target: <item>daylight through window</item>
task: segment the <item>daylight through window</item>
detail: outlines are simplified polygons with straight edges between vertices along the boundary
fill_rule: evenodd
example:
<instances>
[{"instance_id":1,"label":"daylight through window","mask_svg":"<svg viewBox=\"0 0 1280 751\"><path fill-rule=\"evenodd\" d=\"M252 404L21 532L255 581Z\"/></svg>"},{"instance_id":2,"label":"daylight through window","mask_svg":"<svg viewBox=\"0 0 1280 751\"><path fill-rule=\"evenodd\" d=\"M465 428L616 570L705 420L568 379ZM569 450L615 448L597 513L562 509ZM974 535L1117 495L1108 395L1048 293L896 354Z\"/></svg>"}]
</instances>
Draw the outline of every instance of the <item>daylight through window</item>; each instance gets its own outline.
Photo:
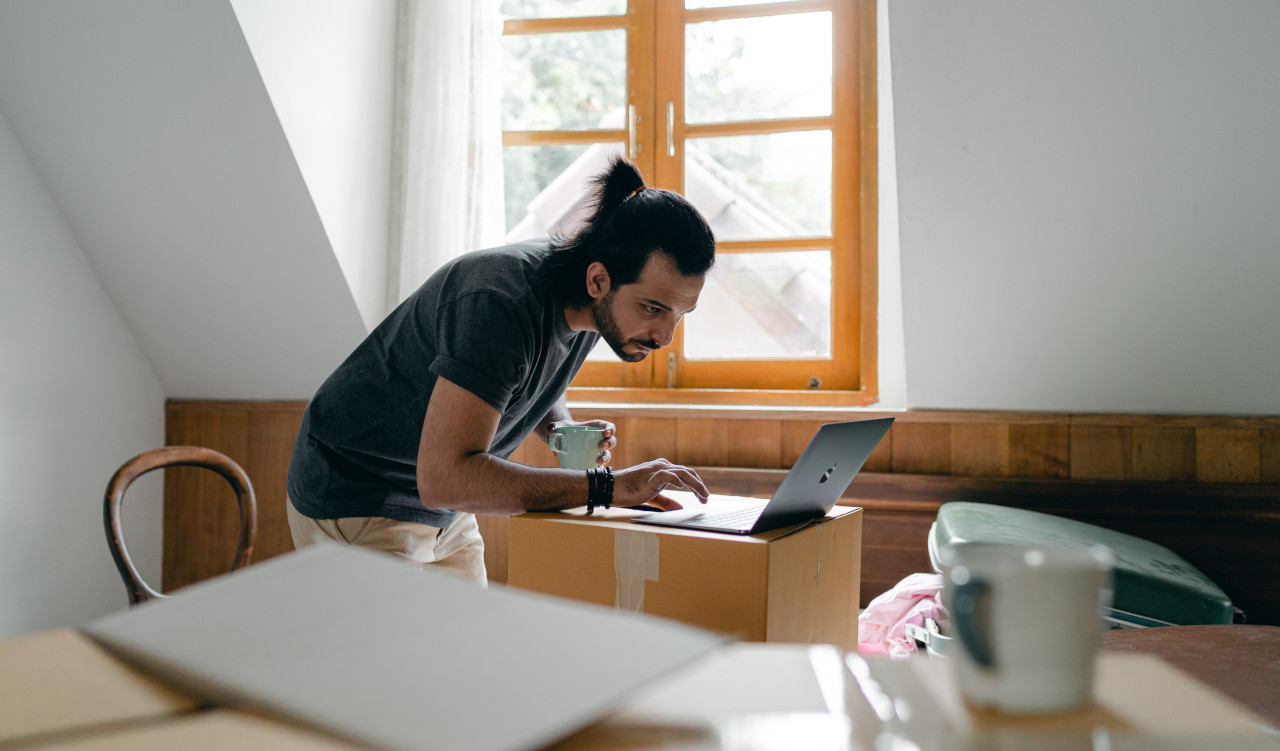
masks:
<instances>
[{"instance_id":1,"label":"daylight through window","mask_svg":"<svg viewBox=\"0 0 1280 751\"><path fill-rule=\"evenodd\" d=\"M680 191L704 214L716 235L719 255L696 312L685 319L672 346L637 364L621 364L603 344L580 373L570 397L617 401L731 402L837 404L867 403L874 398L874 157L874 105L874 4L873 0L801 0L761 3L706 0L503 0L503 110L506 229L508 242L570 231L582 220L586 179L600 171L612 153L628 153L652 185Z\"/></svg>"}]
</instances>

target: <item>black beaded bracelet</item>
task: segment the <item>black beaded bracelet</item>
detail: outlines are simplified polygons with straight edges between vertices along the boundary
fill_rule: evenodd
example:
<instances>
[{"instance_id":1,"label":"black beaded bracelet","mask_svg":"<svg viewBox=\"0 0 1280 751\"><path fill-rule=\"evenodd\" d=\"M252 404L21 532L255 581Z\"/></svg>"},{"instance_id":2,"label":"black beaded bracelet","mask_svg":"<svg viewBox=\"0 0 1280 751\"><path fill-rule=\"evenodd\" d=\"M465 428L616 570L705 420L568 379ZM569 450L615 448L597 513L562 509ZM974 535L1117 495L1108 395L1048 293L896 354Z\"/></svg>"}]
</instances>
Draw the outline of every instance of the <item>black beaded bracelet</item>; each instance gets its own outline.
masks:
<instances>
[{"instance_id":1,"label":"black beaded bracelet","mask_svg":"<svg viewBox=\"0 0 1280 751\"><path fill-rule=\"evenodd\" d=\"M614 480L612 470L609 466L592 468L587 470L588 484L588 513L592 514L598 506L608 510L612 504Z\"/></svg>"}]
</instances>

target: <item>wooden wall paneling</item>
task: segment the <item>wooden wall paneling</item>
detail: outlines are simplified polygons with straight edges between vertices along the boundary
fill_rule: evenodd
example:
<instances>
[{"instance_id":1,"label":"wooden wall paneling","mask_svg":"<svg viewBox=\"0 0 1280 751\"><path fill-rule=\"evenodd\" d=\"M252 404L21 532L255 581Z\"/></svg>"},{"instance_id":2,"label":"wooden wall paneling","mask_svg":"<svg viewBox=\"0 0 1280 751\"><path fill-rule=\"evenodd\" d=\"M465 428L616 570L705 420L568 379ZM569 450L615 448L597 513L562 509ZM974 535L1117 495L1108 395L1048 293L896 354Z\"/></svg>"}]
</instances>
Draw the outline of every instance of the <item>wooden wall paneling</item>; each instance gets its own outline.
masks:
<instances>
[{"instance_id":1,"label":"wooden wall paneling","mask_svg":"<svg viewBox=\"0 0 1280 751\"><path fill-rule=\"evenodd\" d=\"M666 458L673 461L676 454L676 420L672 418L660 418L626 417L619 427L619 448L626 442L625 452L626 466L631 466L658 458Z\"/></svg>"},{"instance_id":2,"label":"wooden wall paneling","mask_svg":"<svg viewBox=\"0 0 1280 751\"><path fill-rule=\"evenodd\" d=\"M780 465L783 469L792 467L817 431L823 425L825 421L809 420L794 420L781 423L780 428Z\"/></svg>"},{"instance_id":3,"label":"wooden wall paneling","mask_svg":"<svg viewBox=\"0 0 1280 751\"><path fill-rule=\"evenodd\" d=\"M181 467L166 470L162 554L162 591L167 592L229 571L235 553L239 532L239 515L234 493L229 484L217 474L201 468ZM175 420L171 410L166 429L166 444L171 445L191 445L207 447L225 454L243 468L250 463L249 412L243 409L218 409L207 412L178 410L181 414Z\"/></svg>"},{"instance_id":4,"label":"wooden wall paneling","mask_svg":"<svg viewBox=\"0 0 1280 751\"><path fill-rule=\"evenodd\" d=\"M1015 423L1009 426L1009 475L1018 477L1055 478L1065 478L1069 476L1070 464L1070 429L1066 421L1056 423L1038 424Z\"/></svg>"},{"instance_id":5,"label":"wooden wall paneling","mask_svg":"<svg viewBox=\"0 0 1280 751\"><path fill-rule=\"evenodd\" d=\"M1135 425L1132 429L1132 453L1133 479L1144 481L1163 481L1186 482L1194 481L1196 468L1195 427L1173 427L1157 425Z\"/></svg>"},{"instance_id":6,"label":"wooden wall paneling","mask_svg":"<svg viewBox=\"0 0 1280 751\"><path fill-rule=\"evenodd\" d=\"M865 507L862 604L911 573L929 570L925 537L942 501L969 500L1014 506L1075 518L1133 534L1173 549L1219 584L1256 623L1280 623L1280 566L1275 555L1280 527L1280 417L1242 418L911 412L902 414L841 501ZM786 413L730 416L659 409L655 414L627 410L575 410L578 419L605 418L619 427L619 444L614 463L618 468L661 456L697 465L713 491L768 498L822 423L846 418L838 413L803 420ZM289 538L283 512L284 477L303 403L173 402L167 410L166 443L209 446L229 455L249 472L260 500L259 561L286 550ZM165 473L164 589L169 590L225 572L234 550L236 515L233 493L216 475L197 469L178 469ZM507 580L507 518L480 518L491 581ZM530 437L511 457L529 466L554 466L557 461L542 441Z\"/></svg>"},{"instance_id":7,"label":"wooden wall paneling","mask_svg":"<svg viewBox=\"0 0 1280 751\"><path fill-rule=\"evenodd\" d=\"M950 465L952 474L975 476L1005 476L1009 474L1010 425L1000 422L982 422L978 423L956 423L952 425L950 440Z\"/></svg>"},{"instance_id":8,"label":"wooden wall paneling","mask_svg":"<svg viewBox=\"0 0 1280 751\"><path fill-rule=\"evenodd\" d=\"M571 410L574 419L578 421L599 420L603 420L612 423L618 428L620 423L621 417L615 413L609 410L596 408L582 409L581 408Z\"/></svg>"},{"instance_id":9,"label":"wooden wall paneling","mask_svg":"<svg viewBox=\"0 0 1280 751\"><path fill-rule=\"evenodd\" d=\"M1280 429L1265 428L1260 431L1260 482L1271 484L1280 484Z\"/></svg>"},{"instance_id":10,"label":"wooden wall paneling","mask_svg":"<svg viewBox=\"0 0 1280 751\"><path fill-rule=\"evenodd\" d=\"M666 457L679 464L692 465L725 466L728 464L728 420L720 419L677 419L675 423L675 455Z\"/></svg>"},{"instance_id":11,"label":"wooden wall paneling","mask_svg":"<svg viewBox=\"0 0 1280 751\"><path fill-rule=\"evenodd\" d=\"M920 503L897 506L880 502L875 499L860 499L854 504L864 508L864 518L881 520L876 525L874 535L867 535L863 546L909 550L919 552L924 551L927 559L927 544L929 529L936 517L937 509L941 504ZM918 571L928 571L932 567L926 566Z\"/></svg>"},{"instance_id":12,"label":"wooden wall paneling","mask_svg":"<svg viewBox=\"0 0 1280 751\"><path fill-rule=\"evenodd\" d=\"M179 586L178 582L191 583L193 575L182 554L187 548L186 540L195 538L198 533L198 511L193 506L193 498L199 490L197 470L176 468L163 471L162 581L158 589L163 592L172 590ZM189 414L166 408L165 445L198 445L193 438L194 429ZM176 540L183 540L184 544L176 547L171 543ZM234 503L234 492L230 495Z\"/></svg>"},{"instance_id":13,"label":"wooden wall paneling","mask_svg":"<svg viewBox=\"0 0 1280 751\"><path fill-rule=\"evenodd\" d=\"M1070 477L1077 479L1106 480L1126 480L1132 476L1132 428L1128 426L1080 424L1073 421L1070 427L1069 445L1070 457Z\"/></svg>"},{"instance_id":14,"label":"wooden wall paneling","mask_svg":"<svg viewBox=\"0 0 1280 751\"><path fill-rule=\"evenodd\" d=\"M697 467L698 472L711 492L715 493L751 497L770 498L786 474L783 470L744 469L717 467Z\"/></svg>"},{"instance_id":15,"label":"wooden wall paneling","mask_svg":"<svg viewBox=\"0 0 1280 751\"><path fill-rule=\"evenodd\" d=\"M864 508L862 551L862 580L860 590L860 607L865 607L877 596L888 590L910 574L932 572L926 545L928 530L936 514L880 512Z\"/></svg>"},{"instance_id":16,"label":"wooden wall paneling","mask_svg":"<svg viewBox=\"0 0 1280 751\"><path fill-rule=\"evenodd\" d=\"M840 503L863 507L862 580L860 592L860 607L865 607L877 596L890 589L908 575L933 571L927 549L928 532L941 504L941 500L884 500L875 496L895 494L881 492L897 482L892 476L868 473L859 475ZM920 494L908 490L900 494L912 498ZM883 478L892 478L887 484Z\"/></svg>"},{"instance_id":17,"label":"wooden wall paneling","mask_svg":"<svg viewBox=\"0 0 1280 751\"><path fill-rule=\"evenodd\" d=\"M1202 482L1259 483L1260 478L1260 431L1256 429L1238 428L1200 427L1195 429L1196 480Z\"/></svg>"},{"instance_id":18,"label":"wooden wall paneling","mask_svg":"<svg viewBox=\"0 0 1280 751\"><path fill-rule=\"evenodd\" d=\"M891 428L892 442L892 471L896 473L939 474L945 475L951 473L951 424L946 422L913 422L897 420Z\"/></svg>"},{"instance_id":19,"label":"wooden wall paneling","mask_svg":"<svg viewBox=\"0 0 1280 751\"><path fill-rule=\"evenodd\" d=\"M881 472L886 473L892 471L893 443L893 433L891 429L884 437L874 450L861 471L866 472Z\"/></svg>"},{"instance_id":20,"label":"wooden wall paneling","mask_svg":"<svg viewBox=\"0 0 1280 751\"><path fill-rule=\"evenodd\" d=\"M532 466L530 457L528 456L532 443L536 442L541 443L535 436L529 436L526 440L522 442L508 458L509 461L528 466Z\"/></svg>"},{"instance_id":21,"label":"wooden wall paneling","mask_svg":"<svg viewBox=\"0 0 1280 751\"><path fill-rule=\"evenodd\" d=\"M294 550L288 526L286 509L287 499L286 479L288 467L302 416L301 410L287 410L269 409L248 412L249 452L246 463L242 465L254 486L258 517L258 532L253 561L262 561Z\"/></svg>"},{"instance_id":22,"label":"wooden wall paneling","mask_svg":"<svg viewBox=\"0 0 1280 751\"><path fill-rule=\"evenodd\" d=\"M733 420L728 422L727 450L727 465L737 467L772 469L782 468L782 423L778 420Z\"/></svg>"}]
</instances>

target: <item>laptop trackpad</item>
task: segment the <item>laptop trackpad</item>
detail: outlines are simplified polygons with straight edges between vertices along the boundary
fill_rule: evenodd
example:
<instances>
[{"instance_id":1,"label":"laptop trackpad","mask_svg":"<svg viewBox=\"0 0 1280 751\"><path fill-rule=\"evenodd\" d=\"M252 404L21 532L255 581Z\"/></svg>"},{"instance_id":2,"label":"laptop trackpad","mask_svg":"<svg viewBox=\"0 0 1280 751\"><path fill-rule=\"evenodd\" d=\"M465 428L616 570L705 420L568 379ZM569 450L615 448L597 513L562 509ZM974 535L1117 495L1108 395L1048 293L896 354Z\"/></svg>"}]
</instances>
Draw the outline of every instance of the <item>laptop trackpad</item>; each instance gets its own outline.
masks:
<instances>
[{"instance_id":1,"label":"laptop trackpad","mask_svg":"<svg viewBox=\"0 0 1280 751\"><path fill-rule=\"evenodd\" d=\"M686 508L672 511L658 512L647 514L633 518L637 520L660 521L666 523L678 523L686 521L707 512L704 508Z\"/></svg>"}]
</instances>

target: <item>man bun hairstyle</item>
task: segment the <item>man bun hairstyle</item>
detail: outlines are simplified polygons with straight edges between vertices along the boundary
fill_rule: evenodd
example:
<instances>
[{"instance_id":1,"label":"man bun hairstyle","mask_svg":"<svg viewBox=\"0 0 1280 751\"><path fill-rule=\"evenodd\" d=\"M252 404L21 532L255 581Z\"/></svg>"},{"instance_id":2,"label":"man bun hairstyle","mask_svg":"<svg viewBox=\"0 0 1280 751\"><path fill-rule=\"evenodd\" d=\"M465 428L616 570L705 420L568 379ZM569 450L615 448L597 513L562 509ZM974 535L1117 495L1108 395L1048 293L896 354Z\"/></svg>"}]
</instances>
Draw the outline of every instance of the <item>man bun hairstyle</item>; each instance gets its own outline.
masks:
<instances>
[{"instance_id":1,"label":"man bun hairstyle","mask_svg":"<svg viewBox=\"0 0 1280 751\"><path fill-rule=\"evenodd\" d=\"M600 261L608 270L612 289L635 282L653 252L659 251L672 260L680 273L686 276L703 276L714 263L715 241L711 230L701 215L683 196L671 191L646 187L637 165L618 154L609 163L608 168L591 180L590 215L576 233L568 237L552 237L552 251L542 269L542 278L556 296L575 309L585 307L593 301L586 288L586 269L594 262Z\"/></svg>"},{"instance_id":2,"label":"man bun hairstyle","mask_svg":"<svg viewBox=\"0 0 1280 751\"><path fill-rule=\"evenodd\" d=\"M596 187L594 207L598 209L604 207L618 207L641 191L646 188L642 176L635 164L620 156L616 156L611 160L609 169L593 178L591 182Z\"/></svg>"}]
</instances>

